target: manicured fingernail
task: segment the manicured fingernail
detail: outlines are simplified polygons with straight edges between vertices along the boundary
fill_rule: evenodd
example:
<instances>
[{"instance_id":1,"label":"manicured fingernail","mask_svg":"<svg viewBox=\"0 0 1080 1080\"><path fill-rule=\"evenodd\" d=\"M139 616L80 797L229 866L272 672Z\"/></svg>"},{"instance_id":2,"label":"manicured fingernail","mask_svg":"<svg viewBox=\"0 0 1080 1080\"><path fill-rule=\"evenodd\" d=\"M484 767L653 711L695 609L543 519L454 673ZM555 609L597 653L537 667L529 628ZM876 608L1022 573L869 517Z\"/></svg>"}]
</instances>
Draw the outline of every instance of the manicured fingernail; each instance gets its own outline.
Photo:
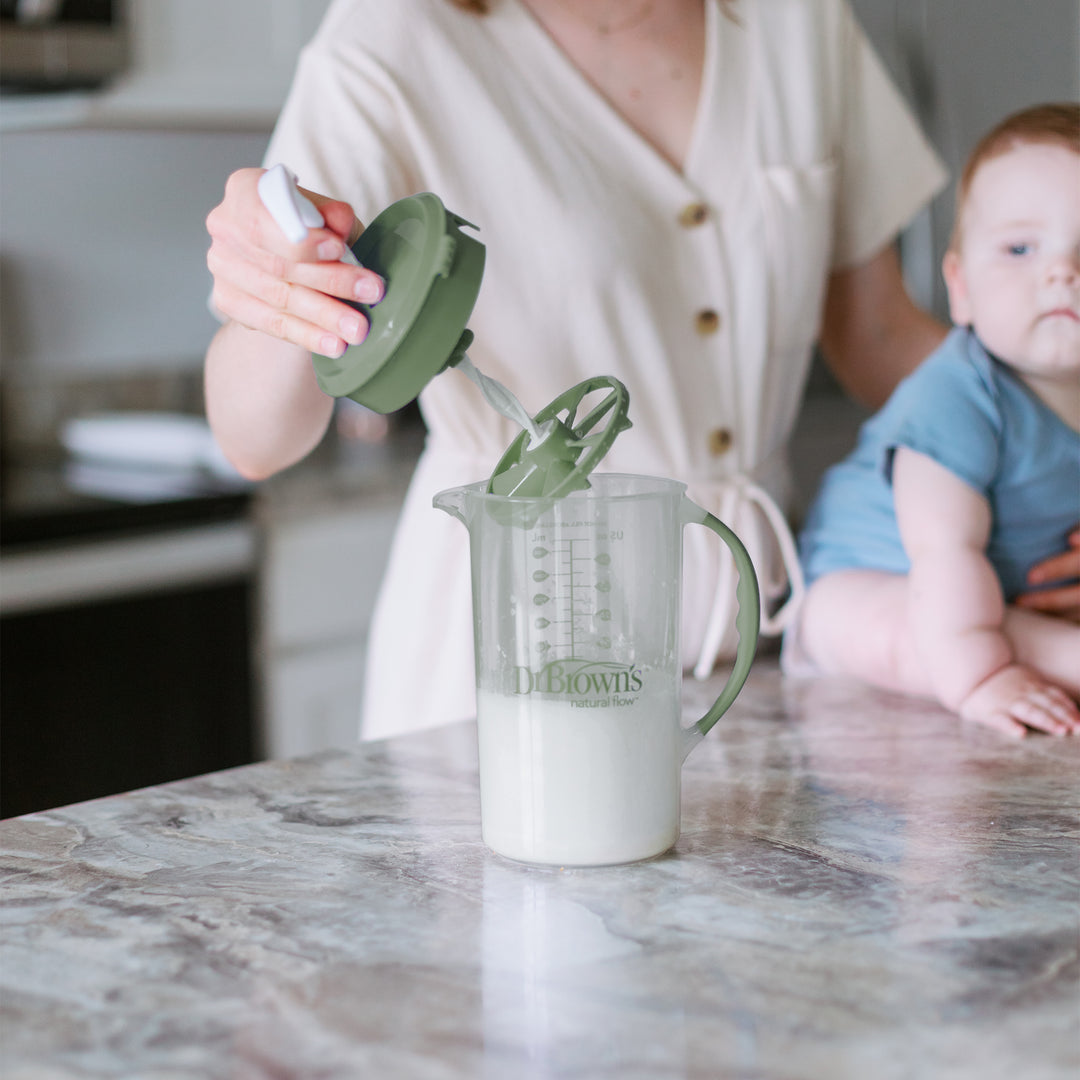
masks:
<instances>
[{"instance_id":1,"label":"manicured fingernail","mask_svg":"<svg viewBox=\"0 0 1080 1080\"><path fill-rule=\"evenodd\" d=\"M374 275L370 275L358 280L354 287L354 295L357 300L366 303L374 303L381 299L383 295L384 288L382 279Z\"/></svg>"},{"instance_id":2,"label":"manicured fingernail","mask_svg":"<svg viewBox=\"0 0 1080 1080\"><path fill-rule=\"evenodd\" d=\"M322 355L332 358L337 358L344 354L346 346L345 342L333 335L325 335L321 341L321 351Z\"/></svg>"},{"instance_id":3,"label":"manicured fingernail","mask_svg":"<svg viewBox=\"0 0 1080 1080\"><path fill-rule=\"evenodd\" d=\"M361 339L361 321L359 315L344 315L339 321L339 326L342 335L346 341L353 343L358 343Z\"/></svg>"},{"instance_id":4,"label":"manicured fingernail","mask_svg":"<svg viewBox=\"0 0 1080 1080\"><path fill-rule=\"evenodd\" d=\"M327 239L320 243L316 250L317 255L321 260L332 261L336 261L340 259L344 251L344 246L341 241L337 240Z\"/></svg>"}]
</instances>

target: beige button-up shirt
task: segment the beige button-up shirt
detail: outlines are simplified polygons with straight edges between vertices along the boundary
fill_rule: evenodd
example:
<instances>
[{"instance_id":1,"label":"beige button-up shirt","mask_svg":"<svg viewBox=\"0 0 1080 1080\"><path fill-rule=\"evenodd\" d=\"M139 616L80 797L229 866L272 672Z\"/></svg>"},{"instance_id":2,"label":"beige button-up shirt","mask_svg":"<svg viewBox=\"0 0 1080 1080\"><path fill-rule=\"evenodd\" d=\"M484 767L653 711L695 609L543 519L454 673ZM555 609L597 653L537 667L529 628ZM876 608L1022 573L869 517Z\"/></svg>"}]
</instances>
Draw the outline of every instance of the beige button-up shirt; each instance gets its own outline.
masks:
<instances>
[{"instance_id":1,"label":"beige button-up shirt","mask_svg":"<svg viewBox=\"0 0 1080 1080\"><path fill-rule=\"evenodd\" d=\"M477 224L488 252L483 287L471 321L473 363L514 391L531 413L588 375L613 375L628 385L633 428L618 437L603 468L668 476L686 483L691 497L726 520L748 546L768 592L786 579L774 534L787 491L784 451L798 413L829 272L875 255L945 181L944 172L842 0L740 0L737 23L708 0L705 70L692 143L682 172L663 159L593 88L517 0L498 0L486 18L464 13L442 0L336 0L301 62L266 158L294 169L303 186L348 200L365 220L402 195L430 189L455 213ZM433 380L420 398L430 435L407 498L377 611L370 646L363 735L377 738L474 715L471 610L466 531L430 505L436 490L486 478L517 431L489 408L463 374L449 370ZM703 668L733 652L732 599L721 547L704 529L686 531L683 658Z\"/></svg>"}]
</instances>

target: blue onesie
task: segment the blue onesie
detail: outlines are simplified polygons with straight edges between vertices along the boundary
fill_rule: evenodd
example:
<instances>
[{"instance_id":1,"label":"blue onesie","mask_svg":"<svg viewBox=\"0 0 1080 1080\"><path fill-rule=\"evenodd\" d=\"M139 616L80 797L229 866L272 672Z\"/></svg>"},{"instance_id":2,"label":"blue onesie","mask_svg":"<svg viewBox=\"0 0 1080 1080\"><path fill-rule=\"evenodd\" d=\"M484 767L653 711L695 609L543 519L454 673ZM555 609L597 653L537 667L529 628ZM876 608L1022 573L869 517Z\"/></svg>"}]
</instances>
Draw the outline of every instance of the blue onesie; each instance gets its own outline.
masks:
<instances>
[{"instance_id":1,"label":"blue onesie","mask_svg":"<svg viewBox=\"0 0 1080 1080\"><path fill-rule=\"evenodd\" d=\"M798 541L807 584L828 572L848 568L870 568L904 574L909 567L896 522L891 489L891 465L895 448L904 445L937 461L990 501L993 523L987 554L999 577L1007 601L1026 590L1026 574L1033 564L1065 550L1067 534L1080 523L1080 436L1047 407L1005 366L986 352L971 330L956 328L924 363L900 384L884 407L862 427L855 450L843 461L827 471Z\"/></svg>"}]
</instances>

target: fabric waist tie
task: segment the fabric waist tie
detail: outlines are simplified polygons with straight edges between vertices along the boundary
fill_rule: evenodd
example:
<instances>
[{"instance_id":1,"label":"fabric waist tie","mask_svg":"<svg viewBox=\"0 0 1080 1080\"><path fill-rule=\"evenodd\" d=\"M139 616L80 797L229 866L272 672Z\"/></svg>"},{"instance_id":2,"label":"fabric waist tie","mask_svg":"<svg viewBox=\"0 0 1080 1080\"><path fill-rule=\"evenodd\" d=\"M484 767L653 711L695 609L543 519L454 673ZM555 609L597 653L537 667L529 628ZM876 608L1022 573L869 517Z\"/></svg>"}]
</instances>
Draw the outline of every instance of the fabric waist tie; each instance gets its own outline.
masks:
<instances>
[{"instance_id":1,"label":"fabric waist tie","mask_svg":"<svg viewBox=\"0 0 1080 1080\"><path fill-rule=\"evenodd\" d=\"M770 590L762 581L761 633L774 636L780 634L791 621L805 592L804 580L793 536L784 514L770 495L746 476L738 476L713 487L715 498L706 500L705 507L711 510L710 502L717 507L712 512L739 535L752 554L764 550L759 523L762 519L775 539L779 550L788 590L787 600L771 615L764 609ZM704 679L710 675L723 648L725 636L732 624L736 587L736 570L733 558L725 557L720 562L716 588L699 655L693 671L695 678ZM760 512L760 520L754 513L755 506Z\"/></svg>"}]
</instances>

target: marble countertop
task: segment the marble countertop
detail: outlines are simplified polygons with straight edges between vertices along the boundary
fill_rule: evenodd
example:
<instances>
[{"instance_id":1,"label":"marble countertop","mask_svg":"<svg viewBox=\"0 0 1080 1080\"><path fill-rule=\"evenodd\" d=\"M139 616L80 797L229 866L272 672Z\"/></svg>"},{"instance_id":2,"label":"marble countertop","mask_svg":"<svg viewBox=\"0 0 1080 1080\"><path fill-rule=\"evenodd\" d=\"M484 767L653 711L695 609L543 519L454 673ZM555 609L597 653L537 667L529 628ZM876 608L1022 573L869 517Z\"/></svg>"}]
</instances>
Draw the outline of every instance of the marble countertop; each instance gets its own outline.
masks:
<instances>
[{"instance_id":1,"label":"marble countertop","mask_svg":"<svg viewBox=\"0 0 1080 1080\"><path fill-rule=\"evenodd\" d=\"M759 1080L1024 1077L1074 1080L1079 1067L1077 741L1034 736L1018 744L962 724L933 707L836 681L784 681L770 662L760 662L736 705L685 763L682 837L672 853L645 863L601 869L533 868L501 860L480 843L475 731L471 724L305 758L254 765L0 823L2 1074L7 1080L120 1077L144 1080L336 1078L729 1078ZM690 705L703 711L708 684L689 687Z\"/></svg>"}]
</instances>

